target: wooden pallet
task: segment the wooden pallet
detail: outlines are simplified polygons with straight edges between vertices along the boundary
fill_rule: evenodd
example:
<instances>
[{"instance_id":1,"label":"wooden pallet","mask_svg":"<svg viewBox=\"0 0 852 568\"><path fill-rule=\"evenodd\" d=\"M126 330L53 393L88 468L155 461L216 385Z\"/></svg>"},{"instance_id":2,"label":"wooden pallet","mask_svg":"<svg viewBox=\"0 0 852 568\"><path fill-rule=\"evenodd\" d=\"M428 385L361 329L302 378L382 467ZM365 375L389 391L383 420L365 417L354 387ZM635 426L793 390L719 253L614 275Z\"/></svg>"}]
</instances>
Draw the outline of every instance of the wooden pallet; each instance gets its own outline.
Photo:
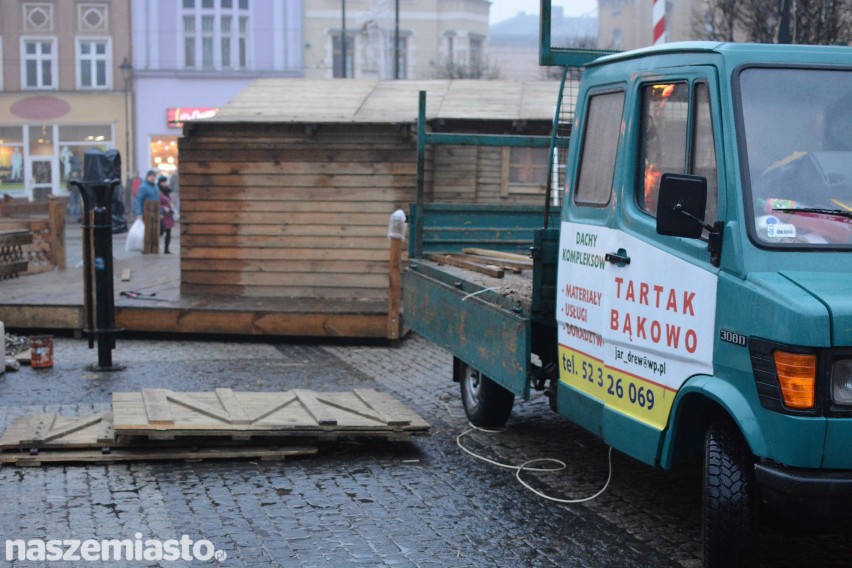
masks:
<instances>
[{"instance_id":1,"label":"wooden pallet","mask_svg":"<svg viewBox=\"0 0 852 568\"><path fill-rule=\"evenodd\" d=\"M212 392L178 393L165 389L148 389L138 392L113 394L114 429L117 436L141 436L161 440L195 436L222 437L243 440L266 436L285 437L309 437L323 441L357 437L375 437L404 441L415 435L429 435L429 424L390 396L372 389L356 389L351 392L324 393L297 389L281 392L237 392L223 388Z\"/></svg>"},{"instance_id":2,"label":"wooden pallet","mask_svg":"<svg viewBox=\"0 0 852 568\"><path fill-rule=\"evenodd\" d=\"M149 461L180 460L192 462L214 459L258 459L263 461L282 460L291 457L314 455L318 451L316 447L304 446L283 447L242 446L238 447L225 447L192 449L180 448L127 448L95 450L50 450L34 452L6 451L0 453L0 463L16 465L22 467L61 463L89 463L106 464L133 461Z\"/></svg>"},{"instance_id":3,"label":"wooden pallet","mask_svg":"<svg viewBox=\"0 0 852 568\"><path fill-rule=\"evenodd\" d=\"M112 413L103 413L90 416L79 417L59 416L53 412L17 418L6 430L0 440L0 450L64 449L62 450L114 447L116 443L113 428Z\"/></svg>"},{"instance_id":4,"label":"wooden pallet","mask_svg":"<svg viewBox=\"0 0 852 568\"><path fill-rule=\"evenodd\" d=\"M409 441L412 436L430 435L428 423L389 395L370 389L356 389L350 392L322 393L298 389L281 392L236 392L222 387L211 392L178 393L165 389L146 389L140 392L113 393L113 411L89 416L60 416L54 413L44 413L15 419L0 438L0 463L32 466L50 463L104 463L145 460L190 460L250 458L266 460L314 454L318 449L312 444L333 442L342 439L379 439L387 441Z\"/></svg>"}]
</instances>

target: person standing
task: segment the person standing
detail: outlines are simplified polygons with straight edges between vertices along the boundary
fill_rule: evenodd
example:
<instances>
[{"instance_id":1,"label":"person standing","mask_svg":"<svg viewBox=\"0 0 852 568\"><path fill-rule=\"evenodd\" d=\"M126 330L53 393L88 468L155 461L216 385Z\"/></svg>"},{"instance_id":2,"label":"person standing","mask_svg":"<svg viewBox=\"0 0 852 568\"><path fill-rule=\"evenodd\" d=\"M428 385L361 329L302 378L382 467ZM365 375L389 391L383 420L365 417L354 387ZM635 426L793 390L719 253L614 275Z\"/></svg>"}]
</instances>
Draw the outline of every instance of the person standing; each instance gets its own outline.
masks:
<instances>
[{"instance_id":1,"label":"person standing","mask_svg":"<svg viewBox=\"0 0 852 568\"><path fill-rule=\"evenodd\" d=\"M15 147L11 160L11 177L10 175L12 181L21 181L23 178L23 156L19 148Z\"/></svg>"},{"instance_id":2,"label":"person standing","mask_svg":"<svg viewBox=\"0 0 852 568\"><path fill-rule=\"evenodd\" d=\"M160 202L160 193L155 183L157 172L154 170L149 170L146 175L145 181L141 183L134 199L133 206L133 213L138 217L143 217L145 209L145 201L153 201Z\"/></svg>"},{"instance_id":3,"label":"person standing","mask_svg":"<svg viewBox=\"0 0 852 568\"><path fill-rule=\"evenodd\" d=\"M160 175L157 181L159 191L161 208L160 231L161 236L164 236L164 254L170 254L169 247L171 239L171 231L174 225L174 205L170 198L171 191L166 176Z\"/></svg>"},{"instance_id":4,"label":"person standing","mask_svg":"<svg viewBox=\"0 0 852 568\"><path fill-rule=\"evenodd\" d=\"M79 172L76 170L72 170L68 176L66 182L66 186L69 196L69 206L68 215L72 218L77 218L78 223L82 223L82 217L81 198L79 190L69 182L73 179L79 181Z\"/></svg>"}]
</instances>

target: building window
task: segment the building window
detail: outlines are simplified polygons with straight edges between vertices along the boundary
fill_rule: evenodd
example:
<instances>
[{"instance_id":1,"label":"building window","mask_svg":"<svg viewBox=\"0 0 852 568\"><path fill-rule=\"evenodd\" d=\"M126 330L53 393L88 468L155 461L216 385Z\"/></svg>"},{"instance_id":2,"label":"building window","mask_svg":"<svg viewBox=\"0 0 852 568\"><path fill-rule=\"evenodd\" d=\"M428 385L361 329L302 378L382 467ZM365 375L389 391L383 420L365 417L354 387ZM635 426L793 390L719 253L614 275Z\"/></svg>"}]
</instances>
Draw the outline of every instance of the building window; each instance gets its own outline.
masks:
<instances>
[{"instance_id":1,"label":"building window","mask_svg":"<svg viewBox=\"0 0 852 568\"><path fill-rule=\"evenodd\" d=\"M543 194L546 189L549 148L517 147L505 147L503 151L503 171L501 196L506 197L512 194Z\"/></svg>"},{"instance_id":2,"label":"building window","mask_svg":"<svg viewBox=\"0 0 852 568\"><path fill-rule=\"evenodd\" d=\"M239 60L239 68L244 69L248 67L248 17L240 17L239 22L238 50Z\"/></svg>"},{"instance_id":3,"label":"building window","mask_svg":"<svg viewBox=\"0 0 852 568\"><path fill-rule=\"evenodd\" d=\"M202 67L206 69L212 69L214 66L214 17L206 15L201 17L202 29L201 33L202 55Z\"/></svg>"},{"instance_id":4,"label":"building window","mask_svg":"<svg viewBox=\"0 0 852 568\"><path fill-rule=\"evenodd\" d=\"M622 50L622 38L623 34L621 28L615 28L612 32L612 36L611 49L616 50Z\"/></svg>"},{"instance_id":5,"label":"building window","mask_svg":"<svg viewBox=\"0 0 852 568\"><path fill-rule=\"evenodd\" d=\"M56 61L55 48L56 39L50 38L21 38L21 45L22 62L21 69L21 80L23 89L56 89L55 74Z\"/></svg>"},{"instance_id":6,"label":"building window","mask_svg":"<svg viewBox=\"0 0 852 568\"><path fill-rule=\"evenodd\" d=\"M472 69L481 69L484 61L483 52L484 40L480 37L471 37L469 41L470 64Z\"/></svg>"},{"instance_id":7,"label":"building window","mask_svg":"<svg viewBox=\"0 0 852 568\"><path fill-rule=\"evenodd\" d=\"M87 149L94 148L104 151L113 148L113 127L109 125L77 125L32 124L25 126L0 126L0 193L16 197L28 197L43 201L50 194L61 196L68 195L66 183L68 179L81 176L84 154Z\"/></svg>"},{"instance_id":8,"label":"building window","mask_svg":"<svg viewBox=\"0 0 852 568\"><path fill-rule=\"evenodd\" d=\"M25 195L24 174L23 133L21 126L0 126L0 193L6 193L14 197L21 197Z\"/></svg>"},{"instance_id":9,"label":"building window","mask_svg":"<svg viewBox=\"0 0 852 568\"><path fill-rule=\"evenodd\" d=\"M333 64L333 77L336 78L354 77L354 37L348 33L346 36L346 52L345 56L346 62L345 68L343 63L343 49L342 34L337 33L332 36Z\"/></svg>"},{"instance_id":10,"label":"building window","mask_svg":"<svg viewBox=\"0 0 852 568\"><path fill-rule=\"evenodd\" d=\"M232 51L232 43L233 39L232 34L232 16L223 16L221 19L220 42L221 52L221 60L222 68L232 68L232 59L231 55ZM223 7L225 7L225 0L223 0Z\"/></svg>"},{"instance_id":11,"label":"building window","mask_svg":"<svg viewBox=\"0 0 852 568\"><path fill-rule=\"evenodd\" d=\"M77 59L78 63L77 76L77 89L107 89L110 85L111 52L109 40L99 39L78 39L77 46Z\"/></svg>"},{"instance_id":12,"label":"building window","mask_svg":"<svg viewBox=\"0 0 852 568\"><path fill-rule=\"evenodd\" d=\"M388 38L385 62L386 74L386 78L391 79L404 79L408 78L407 64L408 42L408 37L400 35L397 58L399 72L398 77L394 75L395 71L394 62L394 54L396 51L395 44L395 33L391 30L388 34Z\"/></svg>"},{"instance_id":13,"label":"building window","mask_svg":"<svg viewBox=\"0 0 852 568\"><path fill-rule=\"evenodd\" d=\"M59 173L61 182L66 182L71 178L81 178L85 151L89 149L96 149L104 151L113 148L113 130L111 125L59 125L59 161L60 169Z\"/></svg>"},{"instance_id":14,"label":"building window","mask_svg":"<svg viewBox=\"0 0 852 568\"><path fill-rule=\"evenodd\" d=\"M195 16L183 16L184 28L184 66L187 68L195 68Z\"/></svg>"},{"instance_id":15,"label":"building window","mask_svg":"<svg viewBox=\"0 0 852 568\"><path fill-rule=\"evenodd\" d=\"M150 168L159 170L163 174L170 174L175 172L179 166L178 151L178 140L176 136L166 135L150 137L150 151L151 159Z\"/></svg>"},{"instance_id":16,"label":"building window","mask_svg":"<svg viewBox=\"0 0 852 568\"><path fill-rule=\"evenodd\" d=\"M191 69L219 70L224 69L246 69L249 65L248 47L249 25L248 2L241 2L236 5L232 0L183 0L183 50L184 68Z\"/></svg>"}]
</instances>

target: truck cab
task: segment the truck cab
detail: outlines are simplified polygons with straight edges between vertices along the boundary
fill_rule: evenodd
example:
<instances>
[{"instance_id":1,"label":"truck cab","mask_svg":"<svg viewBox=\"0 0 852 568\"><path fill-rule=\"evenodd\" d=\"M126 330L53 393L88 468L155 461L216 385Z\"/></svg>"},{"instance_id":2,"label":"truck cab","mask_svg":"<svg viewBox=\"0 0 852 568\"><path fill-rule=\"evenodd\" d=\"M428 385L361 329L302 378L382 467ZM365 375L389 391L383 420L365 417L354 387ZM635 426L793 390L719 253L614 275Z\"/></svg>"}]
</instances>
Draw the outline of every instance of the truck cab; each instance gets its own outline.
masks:
<instances>
[{"instance_id":1,"label":"truck cab","mask_svg":"<svg viewBox=\"0 0 852 568\"><path fill-rule=\"evenodd\" d=\"M558 362L557 407L560 413L595 433L611 446L644 462L666 468L698 458L704 459L705 561L727 566L746 556L759 504L776 512L839 529L852 489L852 70L849 48L705 43L674 44L604 57L590 63L584 71L569 151L561 221L557 284Z\"/></svg>"},{"instance_id":2,"label":"truck cab","mask_svg":"<svg viewBox=\"0 0 852 568\"><path fill-rule=\"evenodd\" d=\"M509 419L514 399L543 388L555 411L600 437L606 444L647 464L666 469L689 463L703 463L702 501L704 561L707 566L749 565L760 517L795 520L800 527L837 532L847 530L852 504L852 61L850 48L696 42L675 44L598 57L584 64L560 191L561 217L551 221L547 204L532 222L528 213L498 206L466 210L459 226L439 222L451 211L421 201L411 210L415 232L405 277L405 318L410 327L451 352L466 416L476 426L500 426ZM482 238L485 219L491 219L488 247L517 246L521 227L539 226L529 238L531 263L512 283L445 265L423 253L423 234L453 235L439 243Z\"/></svg>"}]
</instances>

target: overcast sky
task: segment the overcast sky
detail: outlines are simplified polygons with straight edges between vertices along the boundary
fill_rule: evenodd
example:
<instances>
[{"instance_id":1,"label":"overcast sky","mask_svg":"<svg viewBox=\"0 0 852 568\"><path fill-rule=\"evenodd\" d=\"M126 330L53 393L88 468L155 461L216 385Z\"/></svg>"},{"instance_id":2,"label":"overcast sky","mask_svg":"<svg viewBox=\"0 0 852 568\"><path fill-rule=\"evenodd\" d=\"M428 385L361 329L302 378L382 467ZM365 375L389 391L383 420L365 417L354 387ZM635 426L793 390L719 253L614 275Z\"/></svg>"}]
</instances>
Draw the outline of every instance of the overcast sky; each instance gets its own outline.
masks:
<instances>
[{"instance_id":1,"label":"overcast sky","mask_svg":"<svg viewBox=\"0 0 852 568\"><path fill-rule=\"evenodd\" d=\"M529 14L538 14L540 2L539 0L492 0L490 10L490 22L493 24L510 18L523 11ZM597 0L553 0L553 5L558 6L563 6L565 11L566 16L596 15L597 11Z\"/></svg>"}]
</instances>

